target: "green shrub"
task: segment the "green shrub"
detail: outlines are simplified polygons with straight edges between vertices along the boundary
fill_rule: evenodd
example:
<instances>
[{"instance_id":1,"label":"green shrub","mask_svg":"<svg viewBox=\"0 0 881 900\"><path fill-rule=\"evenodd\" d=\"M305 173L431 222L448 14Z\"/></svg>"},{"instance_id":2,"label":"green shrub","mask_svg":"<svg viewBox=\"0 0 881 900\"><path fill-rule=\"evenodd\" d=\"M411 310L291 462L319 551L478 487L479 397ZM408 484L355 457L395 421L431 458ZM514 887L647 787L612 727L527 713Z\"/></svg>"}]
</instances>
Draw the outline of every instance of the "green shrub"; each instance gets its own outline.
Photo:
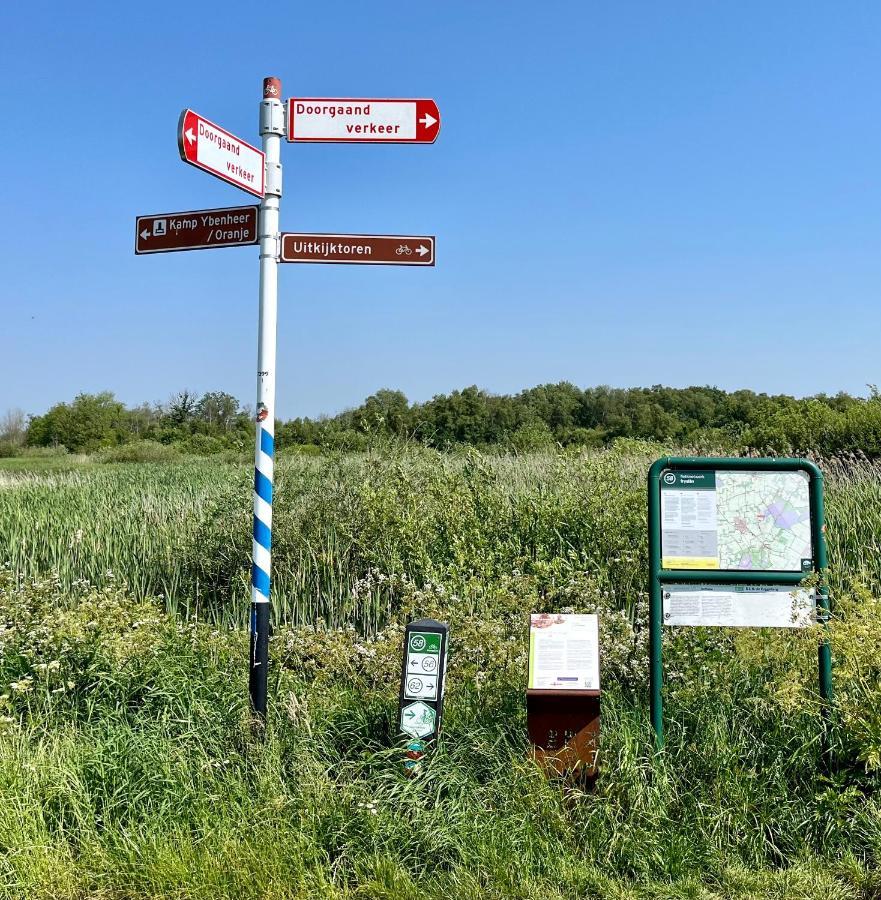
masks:
<instances>
[{"instance_id":1,"label":"green shrub","mask_svg":"<svg viewBox=\"0 0 881 900\"><path fill-rule=\"evenodd\" d=\"M52 446L27 446L22 449L20 455L25 458L42 459L49 459L67 456L69 451L64 445L56 445Z\"/></svg>"},{"instance_id":2,"label":"green shrub","mask_svg":"<svg viewBox=\"0 0 881 900\"><path fill-rule=\"evenodd\" d=\"M221 439L214 436L202 434L192 434L187 437L176 444L181 453L197 456L209 456L219 454L228 449L228 445Z\"/></svg>"},{"instance_id":3,"label":"green shrub","mask_svg":"<svg viewBox=\"0 0 881 900\"><path fill-rule=\"evenodd\" d=\"M112 448L104 449L95 455L98 462L105 463L150 463L167 462L177 459L180 455L175 447L166 445L150 440L131 441Z\"/></svg>"}]
</instances>

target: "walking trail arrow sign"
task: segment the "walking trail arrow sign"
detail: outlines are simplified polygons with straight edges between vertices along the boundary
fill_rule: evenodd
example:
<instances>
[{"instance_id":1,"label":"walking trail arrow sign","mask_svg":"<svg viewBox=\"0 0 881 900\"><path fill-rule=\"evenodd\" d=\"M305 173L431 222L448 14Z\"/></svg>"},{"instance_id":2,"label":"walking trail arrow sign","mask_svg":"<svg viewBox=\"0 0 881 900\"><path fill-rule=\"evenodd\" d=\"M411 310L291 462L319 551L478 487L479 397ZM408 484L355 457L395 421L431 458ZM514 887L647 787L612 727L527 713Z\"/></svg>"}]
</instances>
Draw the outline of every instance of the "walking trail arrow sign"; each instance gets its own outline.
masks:
<instances>
[{"instance_id":1,"label":"walking trail arrow sign","mask_svg":"<svg viewBox=\"0 0 881 900\"><path fill-rule=\"evenodd\" d=\"M430 99L357 99L335 98L290 98L288 102L287 139L292 142L334 142L435 143L440 129L440 115L436 102Z\"/></svg>"},{"instance_id":2,"label":"walking trail arrow sign","mask_svg":"<svg viewBox=\"0 0 881 900\"><path fill-rule=\"evenodd\" d=\"M435 262L435 238L430 236L358 235L282 233L280 261L284 263L336 263L423 266L433 266Z\"/></svg>"},{"instance_id":3,"label":"walking trail arrow sign","mask_svg":"<svg viewBox=\"0 0 881 900\"><path fill-rule=\"evenodd\" d=\"M256 196L262 198L265 192L265 158L264 153L189 109L185 109L180 116L178 134L179 149L182 160Z\"/></svg>"}]
</instances>

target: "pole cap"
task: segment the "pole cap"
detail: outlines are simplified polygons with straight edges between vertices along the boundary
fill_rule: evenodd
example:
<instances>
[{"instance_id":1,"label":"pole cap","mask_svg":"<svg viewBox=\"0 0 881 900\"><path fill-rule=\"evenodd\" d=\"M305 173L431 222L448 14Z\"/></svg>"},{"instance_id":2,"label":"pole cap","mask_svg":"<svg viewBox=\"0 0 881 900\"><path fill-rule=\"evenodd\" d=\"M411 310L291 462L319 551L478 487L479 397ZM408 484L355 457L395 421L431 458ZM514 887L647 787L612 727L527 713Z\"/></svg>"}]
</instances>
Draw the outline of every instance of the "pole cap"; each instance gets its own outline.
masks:
<instances>
[{"instance_id":1,"label":"pole cap","mask_svg":"<svg viewBox=\"0 0 881 900\"><path fill-rule=\"evenodd\" d=\"M282 87L280 79L275 77L266 77L263 81L263 99L281 99L281 93Z\"/></svg>"}]
</instances>

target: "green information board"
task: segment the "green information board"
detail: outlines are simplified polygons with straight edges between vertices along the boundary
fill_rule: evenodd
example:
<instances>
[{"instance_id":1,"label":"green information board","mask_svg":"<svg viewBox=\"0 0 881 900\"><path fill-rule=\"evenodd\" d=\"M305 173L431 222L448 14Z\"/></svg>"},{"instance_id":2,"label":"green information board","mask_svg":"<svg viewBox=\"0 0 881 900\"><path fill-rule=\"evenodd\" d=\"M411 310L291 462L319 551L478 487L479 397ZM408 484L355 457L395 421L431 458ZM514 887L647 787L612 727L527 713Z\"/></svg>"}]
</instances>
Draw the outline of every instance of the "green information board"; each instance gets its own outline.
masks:
<instances>
[{"instance_id":1,"label":"green information board","mask_svg":"<svg viewBox=\"0 0 881 900\"><path fill-rule=\"evenodd\" d=\"M658 747L664 746L663 699L662 626L799 627L828 619L829 601L825 586L809 592L800 586L806 575L826 569L827 563L823 526L823 478L818 466L805 459L784 459L669 457L655 461L648 474L648 510L650 585L650 655L651 717ZM827 703L832 699L831 654L826 639L819 647L819 678L821 695Z\"/></svg>"}]
</instances>

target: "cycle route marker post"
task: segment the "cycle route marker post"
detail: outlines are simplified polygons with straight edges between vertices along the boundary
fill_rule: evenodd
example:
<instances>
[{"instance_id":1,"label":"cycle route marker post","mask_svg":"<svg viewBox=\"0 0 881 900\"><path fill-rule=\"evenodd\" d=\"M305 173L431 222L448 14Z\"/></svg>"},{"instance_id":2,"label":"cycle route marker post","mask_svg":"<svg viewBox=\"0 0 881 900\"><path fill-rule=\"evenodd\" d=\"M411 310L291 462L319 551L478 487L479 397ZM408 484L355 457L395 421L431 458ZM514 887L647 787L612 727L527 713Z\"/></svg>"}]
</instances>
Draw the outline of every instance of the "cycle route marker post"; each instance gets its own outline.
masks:
<instances>
[{"instance_id":1,"label":"cycle route marker post","mask_svg":"<svg viewBox=\"0 0 881 900\"><path fill-rule=\"evenodd\" d=\"M432 236L281 234L279 220L282 189L281 140L285 135L290 142L330 142L431 144L437 139L441 124L436 101L424 99L346 99L330 98L290 99L285 107L281 99L282 86L279 78L265 77L258 121L263 149L255 147L189 108L181 113L176 131L181 160L260 199L259 207L237 207L136 217L135 254L140 254L260 244L256 429L251 588L249 691L253 712L264 719L267 705L267 689L273 483L277 313L277 270L279 262L339 263L434 266L436 239ZM441 694L431 702L439 728Z\"/></svg>"},{"instance_id":2,"label":"cycle route marker post","mask_svg":"<svg viewBox=\"0 0 881 900\"><path fill-rule=\"evenodd\" d=\"M410 622L405 629L401 681L399 696L399 729L409 738L405 754L404 769L409 774L415 774L427 748L427 743L440 735L448 652L449 628L447 624L431 619L419 619Z\"/></svg>"},{"instance_id":3,"label":"cycle route marker post","mask_svg":"<svg viewBox=\"0 0 881 900\"><path fill-rule=\"evenodd\" d=\"M664 746L662 634L663 626L806 627L816 620L825 625L829 616L829 595L821 577L827 565L824 525L823 476L816 464L804 459L777 459L666 457L655 461L648 473L650 690L650 713L658 750ZM825 635L818 644L819 690L827 716L832 698L831 650ZM820 584L810 591L802 587L803 579L815 573L821 576Z\"/></svg>"}]
</instances>

